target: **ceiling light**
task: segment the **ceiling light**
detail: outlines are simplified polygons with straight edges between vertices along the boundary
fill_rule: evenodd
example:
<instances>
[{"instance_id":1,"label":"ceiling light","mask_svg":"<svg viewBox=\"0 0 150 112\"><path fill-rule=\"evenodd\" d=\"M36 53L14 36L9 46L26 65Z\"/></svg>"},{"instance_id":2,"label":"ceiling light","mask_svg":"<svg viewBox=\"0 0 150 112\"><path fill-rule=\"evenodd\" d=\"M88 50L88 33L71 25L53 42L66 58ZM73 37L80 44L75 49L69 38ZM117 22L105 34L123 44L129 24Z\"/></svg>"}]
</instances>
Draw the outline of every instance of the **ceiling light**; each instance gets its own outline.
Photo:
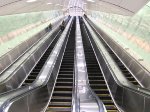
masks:
<instances>
[{"instance_id":1,"label":"ceiling light","mask_svg":"<svg viewBox=\"0 0 150 112\"><path fill-rule=\"evenodd\" d=\"M31 2L36 2L38 0L27 0L26 2L30 3Z\"/></svg>"},{"instance_id":2,"label":"ceiling light","mask_svg":"<svg viewBox=\"0 0 150 112\"><path fill-rule=\"evenodd\" d=\"M53 3L47 3L47 5L51 5Z\"/></svg>"},{"instance_id":3,"label":"ceiling light","mask_svg":"<svg viewBox=\"0 0 150 112\"><path fill-rule=\"evenodd\" d=\"M96 2L93 0L86 0L89 2Z\"/></svg>"},{"instance_id":4,"label":"ceiling light","mask_svg":"<svg viewBox=\"0 0 150 112\"><path fill-rule=\"evenodd\" d=\"M62 6L64 5L58 4L55 5L58 6Z\"/></svg>"}]
</instances>

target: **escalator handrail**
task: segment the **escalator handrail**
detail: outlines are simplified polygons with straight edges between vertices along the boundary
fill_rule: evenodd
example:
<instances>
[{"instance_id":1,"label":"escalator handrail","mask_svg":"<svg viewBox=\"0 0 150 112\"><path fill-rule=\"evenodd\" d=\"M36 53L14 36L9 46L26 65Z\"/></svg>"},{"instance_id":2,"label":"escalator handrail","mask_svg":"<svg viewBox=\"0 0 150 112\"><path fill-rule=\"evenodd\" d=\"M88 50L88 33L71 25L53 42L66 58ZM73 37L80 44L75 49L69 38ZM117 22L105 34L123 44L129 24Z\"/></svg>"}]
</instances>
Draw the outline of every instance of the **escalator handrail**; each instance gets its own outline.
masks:
<instances>
[{"instance_id":1,"label":"escalator handrail","mask_svg":"<svg viewBox=\"0 0 150 112\"><path fill-rule=\"evenodd\" d=\"M4 112L4 110L5 112L7 108L8 109L11 104L14 103L15 99L20 99L24 97L25 95L29 95L30 93L34 93L34 91L37 92L35 91L43 87L47 84L49 79L51 75L50 75L53 69L53 65L54 65L57 59L57 57L60 51L62 44L63 46L64 40L65 38L68 33L68 28L69 30L73 19L73 16L69 21L63 33L59 39L57 43L53 49L47 61L45 62L48 63L44 65L44 66L39 74L38 80L37 78L36 81L29 86L28 86L14 90L0 95L0 101L1 99L0 107L0 111ZM46 74L44 70L45 70L49 73Z\"/></svg>"},{"instance_id":2,"label":"escalator handrail","mask_svg":"<svg viewBox=\"0 0 150 112\"><path fill-rule=\"evenodd\" d=\"M75 59L76 55L76 48L74 51L74 76L73 87L72 100L72 112L80 112L80 107L79 109L80 105L80 101L77 95L77 90L78 92L76 85L77 80L76 79L77 76L76 73L77 75L76 70L77 72L76 67L75 61L76 63L76 57Z\"/></svg>"},{"instance_id":3,"label":"escalator handrail","mask_svg":"<svg viewBox=\"0 0 150 112\"><path fill-rule=\"evenodd\" d=\"M40 40L43 38L41 38L39 39L34 43L27 49L21 54L18 56L20 57L18 57L11 63L1 71L0 72L0 78L2 74L11 66L19 59L27 52ZM12 49L6 53L1 56L0 59L0 60L6 56L10 54L9 53L13 51L13 50L18 48L18 46L19 46L23 43L19 44L20 45L16 46ZM44 37L48 32L45 30L50 26L47 26L47 27L42 30L42 31L38 32L38 34L39 34L44 31L45 31ZM57 21L58 23L58 21L57 19L56 21L52 23L52 27L53 25L52 29L53 28ZM30 39L31 38L27 39L26 41ZM35 35L34 34L34 36L35 36Z\"/></svg>"},{"instance_id":4,"label":"escalator handrail","mask_svg":"<svg viewBox=\"0 0 150 112\"><path fill-rule=\"evenodd\" d=\"M140 92L149 96L150 94L150 90L140 87L134 86L129 86L131 87L125 86L123 83L122 84L116 76L114 72L113 75L114 73L114 77L117 82L120 86L126 87L130 89L130 88L136 91ZM96 29L95 29L93 25L90 24L91 27L92 25L92 27L99 36L101 36L101 33L100 35ZM109 68L112 69L111 67ZM107 43L106 42L106 44L107 44ZM113 71L114 70L112 70L112 71Z\"/></svg>"},{"instance_id":5,"label":"escalator handrail","mask_svg":"<svg viewBox=\"0 0 150 112\"><path fill-rule=\"evenodd\" d=\"M106 109L103 103L92 89L90 85L88 77L87 78L88 84L88 88L91 92L91 93L94 97L96 100L100 110L99 112L106 112ZM86 33L88 35L87 30ZM86 72L88 73L87 70ZM102 106L102 110L101 108ZM90 37L88 37L88 38L89 38ZM90 43L91 45L91 42ZM87 76L88 76L88 75L87 74Z\"/></svg>"},{"instance_id":6,"label":"escalator handrail","mask_svg":"<svg viewBox=\"0 0 150 112\"><path fill-rule=\"evenodd\" d=\"M118 78L117 79L116 75L112 69L111 65L109 63L105 57L103 53L101 53L103 58L107 64L107 66L109 69L113 78L114 83L116 83L118 87L119 87L125 90L135 94L138 95L138 96L143 98L142 102L144 100L145 103L145 100L148 100L149 102L150 94L149 90L142 88L134 86L127 86L120 82ZM90 23L87 24L90 24L91 28L92 26L92 30L93 28L95 32L100 36L101 36L94 27L95 26L91 25ZM116 102L114 99L115 102L114 102L116 105ZM113 96L112 92L111 95L112 96ZM140 106L143 104L141 103L142 104L138 106ZM106 77L105 80L107 80ZM146 107L149 108L149 107L150 106ZM100 49L99 51L101 52ZM143 105L145 105L144 103Z\"/></svg>"},{"instance_id":7,"label":"escalator handrail","mask_svg":"<svg viewBox=\"0 0 150 112\"><path fill-rule=\"evenodd\" d=\"M98 105L99 112L106 112L106 109L105 111L104 106L102 102L98 97L97 98L95 93L94 95L94 93L90 87L88 79L87 69L86 68L86 64L85 59L84 50L83 46L81 32L79 31L81 31L79 23L79 19L77 16L76 22L77 20L76 24L76 43L75 41L76 45L76 50L75 55L76 53L75 58L75 68L76 82L76 86L75 86L77 91L78 91L78 87L79 83L78 85L79 80L83 79L82 78L81 79L77 76L79 76L78 74L79 72L79 74L83 72L80 72L80 67L78 65L79 63L83 63L81 64L85 65L84 68L82 65L82 70L85 71L84 77L85 76L86 78L84 79L86 82L87 83L83 86L85 87L86 84L86 89L87 89L89 93L90 91L90 93L96 101ZM81 62L80 58L78 58L77 50L78 50L82 51L83 48L83 51L81 54L83 55L80 57L84 57ZM80 101L79 103L80 99L79 98L77 98L81 96L78 96L79 94L76 96L77 104L76 104L78 107L80 112ZM78 40L77 40L79 37L80 35L81 40ZM81 43L77 44L78 41L80 42L81 41Z\"/></svg>"},{"instance_id":8,"label":"escalator handrail","mask_svg":"<svg viewBox=\"0 0 150 112\"><path fill-rule=\"evenodd\" d=\"M15 70L16 70L21 66L19 66L8 76L7 75L9 74L4 75L6 74L1 74L0 79L0 86L3 82L4 83L11 78L14 73L17 72ZM29 48L28 51L33 47L36 45L34 44L36 44L43 38L41 38ZM42 37L46 37L44 36L49 37L53 32L53 31L48 34L47 33ZM24 59L23 63L22 61L20 64L21 65L27 60L28 60L28 56L25 61ZM35 51L36 53L37 48L36 50L32 52L29 56L30 57ZM26 54L26 52L21 55L21 56ZM57 26L53 28L55 30L56 27L59 27ZM14 63L17 61L18 61L17 59Z\"/></svg>"}]
</instances>

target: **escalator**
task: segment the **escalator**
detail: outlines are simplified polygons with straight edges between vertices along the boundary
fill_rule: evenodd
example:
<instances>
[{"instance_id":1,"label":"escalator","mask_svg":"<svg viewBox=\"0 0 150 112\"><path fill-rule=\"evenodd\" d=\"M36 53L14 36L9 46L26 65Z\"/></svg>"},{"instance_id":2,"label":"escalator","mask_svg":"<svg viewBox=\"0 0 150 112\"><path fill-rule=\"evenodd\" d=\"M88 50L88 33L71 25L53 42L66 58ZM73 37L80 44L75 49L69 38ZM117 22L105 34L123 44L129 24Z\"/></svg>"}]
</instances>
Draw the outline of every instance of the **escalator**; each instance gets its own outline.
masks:
<instances>
[{"instance_id":1,"label":"escalator","mask_svg":"<svg viewBox=\"0 0 150 112\"><path fill-rule=\"evenodd\" d=\"M75 20L74 18L73 23L71 30L66 47L63 58L61 64L60 68L56 81L52 96L51 100L47 109L47 112L71 112L72 106L72 92L73 84L74 78L73 80L74 74L73 76L74 64L74 57L75 41Z\"/></svg>"},{"instance_id":2,"label":"escalator","mask_svg":"<svg viewBox=\"0 0 150 112\"><path fill-rule=\"evenodd\" d=\"M118 112L118 110L115 105L111 97L105 81L101 71L95 55L89 40L88 37L87 33L85 32L87 32L84 26L84 24L81 24L81 31L83 42L85 57L87 69L88 75L89 83L91 87L100 99L104 104L106 107L107 112Z\"/></svg>"},{"instance_id":3,"label":"escalator","mask_svg":"<svg viewBox=\"0 0 150 112\"><path fill-rule=\"evenodd\" d=\"M111 50L110 46L108 46L102 38L99 38L101 42L102 42L104 46L107 50L109 54L113 59L121 71L124 75L128 81L137 86L141 86L134 76L133 74L132 76L132 74L123 63L121 60L122 59L119 59L112 49Z\"/></svg>"},{"instance_id":4,"label":"escalator","mask_svg":"<svg viewBox=\"0 0 150 112\"><path fill-rule=\"evenodd\" d=\"M121 61L116 55L105 42L101 39L103 41L100 41L104 43L103 44L107 50L109 54L113 59L116 63L118 67L119 67L121 71L127 79L128 81L135 85L140 86L140 85L137 81L133 76L131 73L130 71L129 73L129 71L124 65Z\"/></svg>"},{"instance_id":5,"label":"escalator","mask_svg":"<svg viewBox=\"0 0 150 112\"><path fill-rule=\"evenodd\" d=\"M29 85L30 84L34 82L40 71L48 58L51 52L57 41L62 33L60 30L56 35L55 33L51 36L55 36L51 44L44 54L36 65L31 72L22 85L23 86Z\"/></svg>"},{"instance_id":6,"label":"escalator","mask_svg":"<svg viewBox=\"0 0 150 112\"><path fill-rule=\"evenodd\" d=\"M32 70L31 72L25 80L22 85L23 86L29 85L35 81L38 75L45 63L54 47L62 33L61 29L59 29L59 30L52 34L51 38L55 37L54 38L52 41L50 46L49 47L43 55L36 65ZM66 26L70 18L68 18L65 22L65 26Z\"/></svg>"}]
</instances>

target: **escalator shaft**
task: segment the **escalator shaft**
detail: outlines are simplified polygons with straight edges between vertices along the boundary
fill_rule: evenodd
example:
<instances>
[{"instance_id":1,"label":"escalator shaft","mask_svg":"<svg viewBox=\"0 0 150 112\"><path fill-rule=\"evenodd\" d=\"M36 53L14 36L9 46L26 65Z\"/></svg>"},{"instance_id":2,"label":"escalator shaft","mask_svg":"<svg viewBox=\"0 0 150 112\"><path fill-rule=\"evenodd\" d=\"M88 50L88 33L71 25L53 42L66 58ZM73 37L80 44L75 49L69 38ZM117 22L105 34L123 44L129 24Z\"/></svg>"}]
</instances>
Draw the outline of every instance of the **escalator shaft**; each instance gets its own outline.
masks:
<instances>
[{"instance_id":1,"label":"escalator shaft","mask_svg":"<svg viewBox=\"0 0 150 112\"><path fill-rule=\"evenodd\" d=\"M22 85L23 86L28 85L34 82L39 73L44 65L50 54L52 50L59 38L61 34L61 31L60 31L55 35L57 36L53 35L51 36L55 36L54 40L53 41L49 47L39 61L31 72Z\"/></svg>"},{"instance_id":2,"label":"escalator shaft","mask_svg":"<svg viewBox=\"0 0 150 112\"><path fill-rule=\"evenodd\" d=\"M64 54L60 68L56 81L54 89L50 103L47 109L47 112L71 112L72 106L72 95L73 81L74 81L73 77L74 67L74 56L75 40L75 20L74 18L73 23L68 40Z\"/></svg>"},{"instance_id":3,"label":"escalator shaft","mask_svg":"<svg viewBox=\"0 0 150 112\"><path fill-rule=\"evenodd\" d=\"M103 42L103 44L109 53L110 55L116 63L118 67L119 67L121 71L127 79L128 81L135 85L141 86L140 85L137 81L128 70L121 61L116 55L109 47L106 43Z\"/></svg>"},{"instance_id":4,"label":"escalator shaft","mask_svg":"<svg viewBox=\"0 0 150 112\"><path fill-rule=\"evenodd\" d=\"M104 46L107 50L109 54L115 62L121 71L128 81L135 85L140 86L142 86L140 84L134 76L132 75L135 75L131 73L123 63L121 60L122 59L119 59L112 49L111 50L110 46L108 46L104 40L103 41L102 37L99 38L101 42L102 42Z\"/></svg>"},{"instance_id":5,"label":"escalator shaft","mask_svg":"<svg viewBox=\"0 0 150 112\"><path fill-rule=\"evenodd\" d=\"M83 41L84 50L86 63L87 67L88 76L90 85L91 87L97 95L102 101L106 107L107 112L118 112L118 111L111 97L105 81L101 71L95 55L90 42L88 39L88 36L85 29L84 25L82 24L81 26L81 30Z\"/></svg>"}]
</instances>

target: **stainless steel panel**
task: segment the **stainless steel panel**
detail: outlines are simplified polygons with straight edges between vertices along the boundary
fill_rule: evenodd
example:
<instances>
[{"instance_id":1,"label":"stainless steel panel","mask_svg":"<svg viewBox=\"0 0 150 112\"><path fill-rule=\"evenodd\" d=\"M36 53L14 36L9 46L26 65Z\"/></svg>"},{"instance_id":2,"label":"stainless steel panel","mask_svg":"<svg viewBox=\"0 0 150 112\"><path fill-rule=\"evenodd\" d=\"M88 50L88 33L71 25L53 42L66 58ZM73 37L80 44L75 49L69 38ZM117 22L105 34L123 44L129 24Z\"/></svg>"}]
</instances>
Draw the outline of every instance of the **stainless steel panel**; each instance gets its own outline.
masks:
<instances>
[{"instance_id":1,"label":"stainless steel panel","mask_svg":"<svg viewBox=\"0 0 150 112\"><path fill-rule=\"evenodd\" d=\"M18 46L17 47L19 51L19 53L18 57L27 50L28 50L29 46L30 47L27 42L28 41L26 41L22 43ZM14 51L13 49L12 52ZM15 56L14 58L16 58Z\"/></svg>"},{"instance_id":2,"label":"stainless steel panel","mask_svg":"<svg viewBox=\"0 0 150 112\"><path fill-rule=\"evenodd\" d=\"M113 72L112 67L111 68L110 64L106 58L103 52L101 52L101 51L95 43L94 39L92 38L91 37L91 41L93 45L95 52L97 55L98 60L100 64L101 69L103 72L103 76L104 76L113 99L118 106L120 108L126 112L147 112L145 111L150 110L150 106L148 104L150 100L150 92L146 91L147 90L142 90L142 88L138 88L130 86L131 87L125 86L120 82L119 81L116 77L117 74Z\"/></svg>"},{"instance_id":3,"label":"stainless steel panel","mask_svg":"<svg viewBox=\"0 0 150 112\"><path fill-rule=\"evenodd\" d=\"M46 63L47 63L42 70L42 71L39 77L38 77L39 79L30 86L28 86L24 88L16 90L0 96L0 102L1 100L0 106L0 110L7 112L40 112L45 110L48 103L49 103L53 88L59 69L62 58L64 52L68 37L66 37L67 32L63 34L62 35L63 38L58 39L61 41L57 42L57 48L53 50L51 57L50 57ZM70 23L67 28L66 30L69 30L72 19L69 23ZM51 60L53 62L52 65L50 64ZM28 108L28 110L25 109ZM49 72L44 72L47 71ZM62 45L59 45L60 44ZM55 60L52 60L53 59Z\"/></svg>"},{"instance_id":4,"label":"stainless steel panel","mask_svg":"<svg viewBox=\"0 0 150 112\"><path fill-rule=\"evenodd\" d=\"M35 66L34 58L32 56L29 58L28 59L23 65L24 68L27 74L30 72L31 68L33 68L34 64Z\"/></svg>"},{"instance_id":5,"label":"stainless steel panel","mask_svg":"<svg viewBox=\"0 0 150 112\"><path fill-rule=\"evenodd\" d=\"M6 81L2 83L0 87L3 85L6 87L5 91L7 91L18 87L19 83L20 84L22 80L22 78L23 80L26 75L26 73L24 69L23 68L22 66L18 71L17 70L15 74L11 74L14 76L10 78L7 78L7 80L4 80ZM1 92L4 92L4 90L0 89Z\"/></svg>"},{"instance_id":6,"label":"stainless steel panel","mask_svg":"<svg viewBox=\"0 0 150 112\"><path fill-rule=\"evenodd\" d=\"M43 42L36 45L40 45L37 48L28 55L27 54L28 58L25 54L22 58L25 58L23 62L22 62L17 65L16 66L15 64L16 68L14 71L10 71L10 73L8 70L8 73L3 74L3 80L0 81L0 92L5 92L10 90L13 89L17 88L24 80L29 74L33 67L35 66L39 59L43 54L51 43L51 41L54 39L53 32L55 35L58 30L59 26L60 23L56 23L58 24L54 29L54 30L47 35L45 37Z\"/></svg>"},{"instance_id":7,"label":"stainless steel panel","mask_svg":"<svg viewBox=\"0 0 150 112\"><path fill-rule=\"evenodd\" d=\"M9 55L10 54L6 54L6 55L0 58L0 75L2 71L11 63L11 59Z\"/></svg>"},{"instance_id":8,"label":"stainless steel panel","mask_svg":"<svg viewBox=\"0 0 150 112\"><path fill-rule=\"evenodd\" d=\"M134 75L145 88L150 89L150 72L139 63L132 57L117 43L112 39L101 29L100 29L95 25L91 22L91 23L101 35L104 40L111 46L112 50L114 50L118 56L118 57L122 58L121 59L124 63L131 71ZM144 77L143 78L142 76L143 76L144 73ZM141 76L142 78L142 80L141 81Z\"/></svg>"},{"instance_id":9,"label":"stainless steel panel","mask_svg":"<svg viewBox=\"0 0 150 112\"><path fill-rule=\"evenodd\" d=\"M15 62L20 55L26 51L30 49L30 47L40 39L43 38L43 34L47 33L45 30L46 28L40 32L27 40L23 42L11 50L7 53L5 54L1 57L0 58L0 65L1 63L0 68L0 75L2 72L3 71L5 70L3 69L7 69L9 65L10 66L13 62ZM51 24L55 24L55 25L59 23L60 23L61 20L62 22L62 17L61 19L57 21L54 23ZM11 55L11 59L7 57L9 53L10 57Z\"/></svg>"},{"instance_id":10,"label":"stainless steel panel","mask_svg":"<svg viewBox=\"0 0 150 112\"><path fill-rule=\"evenodd\" d=\"M75 51L75 65L74 63L75 69L75 84L74 93L75 91L73 98L74 102L73 103L73 112L83 112L81 111L88 112L105 112L104 106L102 102L96 95L92 90L90 87L89 83L87 70L86 66L85 57L84 51L82 38L81 31L79 23L79 19L80 18L76 17L76 28L75 46L76 44Z\"/></svg>"},{"instance_id":11,"label":"stainless steel panel","mask_svg":"<svg viewBox=\"0 0 150 112\"><path fill-rule=\"evenodd\" d=\"M20 54L19 49L17 46L12 52L12 49L9 53L9 57L10 56L12 63L13 61L14 59L15 61L16 57L18 58Z\"/></svg>"}]
</instances>

